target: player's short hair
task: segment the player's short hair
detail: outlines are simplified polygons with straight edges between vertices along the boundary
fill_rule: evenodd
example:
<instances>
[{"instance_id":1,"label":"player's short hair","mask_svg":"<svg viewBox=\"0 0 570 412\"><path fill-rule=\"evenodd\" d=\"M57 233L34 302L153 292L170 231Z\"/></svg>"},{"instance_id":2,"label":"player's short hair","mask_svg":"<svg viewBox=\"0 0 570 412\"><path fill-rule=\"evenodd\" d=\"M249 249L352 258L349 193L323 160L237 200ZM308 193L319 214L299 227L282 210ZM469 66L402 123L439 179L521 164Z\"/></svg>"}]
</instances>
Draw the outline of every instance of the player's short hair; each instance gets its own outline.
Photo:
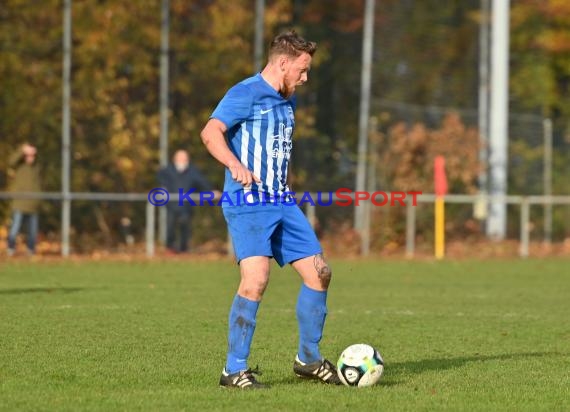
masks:
<instances>
[{"instance_id":1,"label":"player's short hair","mask_svg":"<svg viewBox=\"0 0 570 412\"><path fill-rule=\"evenodd\" d=\"M274 38L270 45L269 52L268 54L270 59L275 56L280 55L286 55L290 57L298 57L303 53L307 53L312 57L317 48L317 44L311 41L307 41L293 30L289 30L278 35Z\"/></svg>"}]
</instances>

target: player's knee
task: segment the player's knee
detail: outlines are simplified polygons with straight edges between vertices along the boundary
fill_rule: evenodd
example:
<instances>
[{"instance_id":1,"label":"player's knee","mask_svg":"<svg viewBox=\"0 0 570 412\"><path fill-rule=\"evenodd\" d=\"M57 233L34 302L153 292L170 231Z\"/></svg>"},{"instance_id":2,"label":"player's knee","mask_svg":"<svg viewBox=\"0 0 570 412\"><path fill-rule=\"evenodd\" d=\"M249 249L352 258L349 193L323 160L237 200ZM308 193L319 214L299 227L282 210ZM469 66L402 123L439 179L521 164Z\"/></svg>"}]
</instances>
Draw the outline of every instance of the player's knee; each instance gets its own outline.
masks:
<instances>
[{"instance_id":1,"label":"player's knee","mask_svg":"<svg viewBox=\"0 0 570 412\"><path fill-rule=\"evenodd\" d=\"M327 289L330 283L332 275L332 271L330 267L326 261L321 253L314 255L314 267L315 269L322 288Z\"/></svg>"},{"instance_id":2,"label":"player's knee","mask_svg":"<svg viewBox=\"0 0 570 412\"><path fill-rule=\"evenodd\" d=\"M332 271L329 265L325 263L320 269L319 274L319 278L321 282L321 284L324 288L328 288L329 285L332 277Z\"/></svg>"},{"instance_id":3,"label":"player's knee","mask_svg":"<svg viewBox=\"0 0 570 412\"><path fill-rule=\"evenodd\" d=\"M260 296L262 296L268 284L268 279L264 279L256 283L255 288L255 289L259 295Z\"/></svg>"},{"instance_id":4,"label":"player's knee","mask_svg":"<svg viewBox=\"0 0 570 412\"><path fill-rule=\"evenodd\" d=\"M241 295L251 300L257 300L255 301L261 300L268 283L268 279L259 279L261 280L250 281L244 284L242 283L240 286L240 295Z\"/></svg>"}]
</instances>

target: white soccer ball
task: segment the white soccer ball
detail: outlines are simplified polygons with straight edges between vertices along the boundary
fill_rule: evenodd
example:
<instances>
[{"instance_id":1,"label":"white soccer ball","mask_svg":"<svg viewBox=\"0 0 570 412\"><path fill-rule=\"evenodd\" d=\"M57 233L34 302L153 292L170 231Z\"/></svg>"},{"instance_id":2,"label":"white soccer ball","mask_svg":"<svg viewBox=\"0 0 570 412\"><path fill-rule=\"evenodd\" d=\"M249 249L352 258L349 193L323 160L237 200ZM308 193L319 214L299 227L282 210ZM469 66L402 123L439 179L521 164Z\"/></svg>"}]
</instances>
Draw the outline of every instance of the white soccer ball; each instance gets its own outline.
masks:
<instances>
[{"instance_id":1,"label":"white soccer ball","mask_svg":"<svg viewBox=\"0 0 570 412\"><path fill-rule=\"evenodd\" d=\"M346 348L339 357L337 364L337 374L344 385L349 386L364 387L371 386L379 382L384 370L384 362L379 352L372 346L365 344L355 344Z\"/></svg>"}]
</instances>

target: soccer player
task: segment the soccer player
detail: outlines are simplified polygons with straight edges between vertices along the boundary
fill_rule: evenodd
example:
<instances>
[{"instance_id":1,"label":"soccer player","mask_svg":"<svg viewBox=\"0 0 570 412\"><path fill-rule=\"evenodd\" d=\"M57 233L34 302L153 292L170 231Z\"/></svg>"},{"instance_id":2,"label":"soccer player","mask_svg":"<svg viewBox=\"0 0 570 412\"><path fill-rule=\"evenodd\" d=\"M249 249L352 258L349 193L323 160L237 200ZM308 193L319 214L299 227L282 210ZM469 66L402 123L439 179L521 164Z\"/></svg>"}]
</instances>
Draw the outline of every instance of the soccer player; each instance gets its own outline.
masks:
<instances>
[{"instance_id":1,"label":"soccer player","mask_svg":"<svg viewBox=\"0 0 570 412\"><path fill-rule=\"evenodd\" d=\"M261 72L234 85L220 101L201 133L202 140L210 153L226 167L224 193L220 200L231 237L240 269L241 280L230 310L227 358L220 380L220 386L254 389L267 387L253 376L257 371L247 367L247 361L256 324L256 314L269 279L271 257L280 265L291 264L303 280L295 309L299 326L299 348L293 364L294 372L298 377L316 379L326 383L340 384L334 365L322 357L319 347L327 311L327 291L331 278L331 269L323 258L321 246L314 232L299 207L288 198L287 172L291 154L296 102L294 89L307 81L312 58L316 50L316 43L305 40L293 30L277 35L270 45L267 64Z\"/></svg>"}]
</instances>

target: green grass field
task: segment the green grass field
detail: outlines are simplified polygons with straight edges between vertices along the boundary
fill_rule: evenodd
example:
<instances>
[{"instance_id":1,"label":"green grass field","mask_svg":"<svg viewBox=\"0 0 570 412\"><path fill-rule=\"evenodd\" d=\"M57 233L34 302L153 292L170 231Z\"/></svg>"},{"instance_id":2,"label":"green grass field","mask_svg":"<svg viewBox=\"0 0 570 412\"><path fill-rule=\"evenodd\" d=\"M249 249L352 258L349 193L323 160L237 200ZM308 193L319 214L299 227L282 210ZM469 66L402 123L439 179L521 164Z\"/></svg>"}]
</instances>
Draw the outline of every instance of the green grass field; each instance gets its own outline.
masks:
<instances>
[{"instance_id":1,"label":"green grass field","mask_svg":"<svg viewBox=\"0 0 570 412\"><path fill-rule=\"evenodd\" d=\"M0 411L96 411L303 410L462 410L559 411L570 410L570 260L542 260L416 262L368 260L332 261L334 272L329 298L329 311L321 352L333 361L348 344L363 342L377 346L386 361L385 375L378 386L363 389L335 387L299 380L291 373L297 342L297 329L294 310L299 281L291 268L275 269L260 312L249 365L263 370L260 380L273 386L267 391L241 391L222 389L216 386L225 358L227 313L238 281L236 265L229 261L58 262L0 262Z\"/></svg>"}]
</instances>

